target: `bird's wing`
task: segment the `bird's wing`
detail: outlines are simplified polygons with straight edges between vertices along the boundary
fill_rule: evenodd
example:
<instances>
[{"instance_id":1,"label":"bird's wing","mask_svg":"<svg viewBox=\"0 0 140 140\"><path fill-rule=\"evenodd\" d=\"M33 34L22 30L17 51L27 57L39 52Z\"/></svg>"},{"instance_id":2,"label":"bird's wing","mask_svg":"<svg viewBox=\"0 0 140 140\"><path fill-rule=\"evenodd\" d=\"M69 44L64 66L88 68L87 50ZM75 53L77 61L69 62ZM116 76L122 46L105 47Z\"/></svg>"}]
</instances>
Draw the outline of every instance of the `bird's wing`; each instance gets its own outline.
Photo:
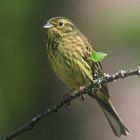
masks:
<instances>
[{"instance_id":1,"label":"bird's wing","mask_svg":"<svg viewBox=\"0 0 140 140\"><path fill-rule=\"evenodd\" d=\"M92 62L87 58L89 58L92 52L90 52L94 49L95 50L93 46L89 40L82 34L81 33L79 34L83 40L84 43L86 47L83 47L86 48L86 52L83 48L83 56L84 55L83 57L87 62L90 66L92 71L93 79L100 78L98 77L103 77L104 75L104 73L102 67L101 62L98 62L94 63L96 62ZM109 98L109 92L107 86L107 84L102 84L101 92L103 92L106 97ZM97 76L97 77L95 76L96 74Z\"/></svg>"}]
</instances>

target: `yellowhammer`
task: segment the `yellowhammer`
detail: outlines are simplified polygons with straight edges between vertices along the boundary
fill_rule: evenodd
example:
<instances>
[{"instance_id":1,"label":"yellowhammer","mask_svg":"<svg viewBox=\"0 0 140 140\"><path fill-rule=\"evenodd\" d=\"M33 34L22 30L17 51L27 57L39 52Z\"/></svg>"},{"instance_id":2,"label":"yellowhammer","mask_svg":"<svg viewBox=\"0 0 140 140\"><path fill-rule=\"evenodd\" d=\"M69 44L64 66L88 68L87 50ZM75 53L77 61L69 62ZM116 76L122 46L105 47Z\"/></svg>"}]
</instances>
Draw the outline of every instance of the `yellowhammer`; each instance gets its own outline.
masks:
<instances>
[{"instance_id":1,"label":"yellowhammer","mask_svg":"<svg viewBox=\"0 0 140 140\"><path fill-rule=\"evenodd\" d=\"M48 58L54 71L59 78L67 85L72 89L78 90L81 87L85 86L90 83L94 78L95 80L95 75L96 73L97 77L103 77L103 71L100 63L98 62L90 62L89 58L94 48L88 40L78 29L70 20L64 17L55 17L48 20L46 26L45 24L44 28L47 28L47 48ZM116 136L121 136L121 134L127 135L129 134L129 130L127 129L115 110L112 104L111 103L108 91L107 86L106 84L103 84L99 90L99 92L95 94L95 97L94 97L99 104L103 111L112 129Z\"/></svg>"}]
</instances>

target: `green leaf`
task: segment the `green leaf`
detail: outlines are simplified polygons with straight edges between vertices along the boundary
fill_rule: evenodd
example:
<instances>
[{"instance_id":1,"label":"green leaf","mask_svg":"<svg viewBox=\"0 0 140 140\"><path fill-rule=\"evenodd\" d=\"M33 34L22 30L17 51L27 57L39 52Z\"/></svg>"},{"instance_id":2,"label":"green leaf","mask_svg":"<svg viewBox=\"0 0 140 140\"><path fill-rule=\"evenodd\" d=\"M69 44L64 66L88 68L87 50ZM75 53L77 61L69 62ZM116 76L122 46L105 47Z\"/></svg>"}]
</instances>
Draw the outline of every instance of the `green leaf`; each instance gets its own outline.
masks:
<instances>
[{"instance_id":1,"label":"green leaf","mask_svg":"<svg viewBox=\"0 0 140 140\"><path fill-rule=\"evenodd\" d=\"M101 52L97 52L94 50L92 50L92 53L90 57L89 56L89 60L93 61L94 62L100 62L108 55L105 53Z\"/></svg>"}]
</instances>

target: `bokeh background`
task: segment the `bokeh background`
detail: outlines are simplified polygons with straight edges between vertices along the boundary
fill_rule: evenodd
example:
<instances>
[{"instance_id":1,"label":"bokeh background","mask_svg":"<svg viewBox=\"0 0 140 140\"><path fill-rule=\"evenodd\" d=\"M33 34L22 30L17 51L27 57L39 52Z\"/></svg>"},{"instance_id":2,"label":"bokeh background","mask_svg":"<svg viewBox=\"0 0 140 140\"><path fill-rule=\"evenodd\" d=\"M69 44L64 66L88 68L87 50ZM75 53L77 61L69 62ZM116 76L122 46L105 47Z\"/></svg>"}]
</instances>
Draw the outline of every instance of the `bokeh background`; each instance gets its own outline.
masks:
<instances>
[{"instance_id":1,"label":"bokeh background","mask_svg":"<svg viewBox=\"0 0 140 140\"><path fill-rule=\"evenodd\" d=\"M42 27L50 17L59 16L66 16L73 20L74 22L79 28L93 43L97 50L108 53L108 57L104 60L103 65L105 72L111 74L116 72L121 69L136 68L140 63L140 0L91 0L73 0L69 1L63 0L42 0L38 1L30 0L15 0L11 1L5 0L1 0L0 3L0 136L10 133L28 121L36 115L52 105L58 102L61 97L69 90L61 81L59 81L51 69L47 59L45 47L45 31ZM104 115L95 101L87 97L84 103L78 99L77 99L71 103L70 112L63 108L58 112L40 121L40 122L33 131L25 133L17 137L16 140L69 140L117 140L105 118ZM110 94L115 107L123 120L132 133L129 137L120 137L121 140L138 140L140 136L140 77L134 76L124 80L120 80L109 84Z\"/></svg>"}]
</instances>

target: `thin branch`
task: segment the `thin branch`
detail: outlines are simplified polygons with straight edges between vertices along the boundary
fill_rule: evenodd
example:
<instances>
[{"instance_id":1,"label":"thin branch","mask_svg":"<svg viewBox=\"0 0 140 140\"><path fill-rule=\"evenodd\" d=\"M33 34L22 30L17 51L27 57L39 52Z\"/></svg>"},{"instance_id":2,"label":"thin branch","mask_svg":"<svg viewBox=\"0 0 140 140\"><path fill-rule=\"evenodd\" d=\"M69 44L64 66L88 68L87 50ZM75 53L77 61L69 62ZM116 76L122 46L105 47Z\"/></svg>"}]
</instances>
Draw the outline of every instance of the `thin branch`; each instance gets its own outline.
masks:
<instances>
[{"instance_id":1,"label":"thin branch","mask_svg":"<svg viewBox=\"0 0 140 140\"><path fill-rule=\"evenodd\" d=\"M76 98L81 96L81 92L80 91L76 91L73 95L69 96L63 100L61 99L58 103L47 109L43 112L34 117L34 118L21 127L16 130L10 134L6 136L1 137L1 139L0 140L9 140L13 139L19 135L27 131L33 130L34 126L42 119L50 115L51 114L56 112L61 108L67 104L69 104L72 100L76 99ZM90 94L88 95L93 96L94 93L92 92L96 89L99 88L100 85L104 83L107 83L115 81L122 78L123 79L129 76L138 75L140 76L140 67L136 68L138 69L123 71L125 70L121 70L117 73L113 75L105 74L105 76L101 78L99 78L93 81L88 85L84 88L82 94Z\"/></svg>"}]
</instances>

